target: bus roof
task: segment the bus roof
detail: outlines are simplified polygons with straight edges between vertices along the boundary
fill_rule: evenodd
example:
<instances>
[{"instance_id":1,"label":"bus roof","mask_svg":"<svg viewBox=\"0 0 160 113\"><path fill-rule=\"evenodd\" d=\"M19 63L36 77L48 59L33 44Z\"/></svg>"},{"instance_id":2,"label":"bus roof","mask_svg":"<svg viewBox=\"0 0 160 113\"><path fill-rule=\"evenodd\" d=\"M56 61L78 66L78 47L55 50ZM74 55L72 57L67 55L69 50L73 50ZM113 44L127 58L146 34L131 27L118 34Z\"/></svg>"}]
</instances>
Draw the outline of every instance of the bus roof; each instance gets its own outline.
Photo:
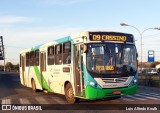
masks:
<instances>
[{"instance_id":1,"label":"bus roof","mask_svg":"<svg viewBox=\"0 0 160 113\"><path fill-rule=\"evenodd\" d=\"M37 50L41 47L49 46L55 44L62 43L68 41L73 40L84 37L89 37L89 34L92 33L100 33L101 34L102 33L113 34L128 35L132 36L133 38L133 35L131 34L119 32L107 31L86 31L84 32L80 32L76 34L69 36L68 36L61 38L57 39L47 43L45 43L38 45L32 47L21 51L20 53L26 52L33 51Z\"/></svg>"}]
</instances>

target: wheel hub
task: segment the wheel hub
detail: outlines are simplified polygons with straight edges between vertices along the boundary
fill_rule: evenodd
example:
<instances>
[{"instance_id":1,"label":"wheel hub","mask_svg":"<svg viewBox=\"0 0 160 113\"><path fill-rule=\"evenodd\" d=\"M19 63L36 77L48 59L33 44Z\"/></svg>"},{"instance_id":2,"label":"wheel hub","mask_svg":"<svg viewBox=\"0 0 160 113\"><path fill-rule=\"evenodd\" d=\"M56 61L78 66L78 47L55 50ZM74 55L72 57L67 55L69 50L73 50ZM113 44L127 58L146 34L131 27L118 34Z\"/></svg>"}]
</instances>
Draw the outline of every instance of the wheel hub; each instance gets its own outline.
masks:
<instances>
[{"instance_id":1,"label":"wheel hub","mask_svg":"<svg viewBox=\"0 0 160 113\"><path fill-rule=\"evenodd\" d=\"M73 92L72 88L69 88L68 91L68 96L69 98L73 98Z\"/></svg>"}]
</instances>

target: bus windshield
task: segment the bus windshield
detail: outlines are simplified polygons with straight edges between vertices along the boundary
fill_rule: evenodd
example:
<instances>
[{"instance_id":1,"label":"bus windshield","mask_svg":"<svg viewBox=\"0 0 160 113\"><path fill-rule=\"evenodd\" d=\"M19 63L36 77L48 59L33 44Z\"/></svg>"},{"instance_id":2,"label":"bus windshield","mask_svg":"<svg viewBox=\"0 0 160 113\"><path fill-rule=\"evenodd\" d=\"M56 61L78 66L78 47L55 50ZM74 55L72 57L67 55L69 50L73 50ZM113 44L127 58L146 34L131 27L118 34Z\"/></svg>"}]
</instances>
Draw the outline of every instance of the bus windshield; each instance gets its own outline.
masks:
<instances>
[{"instance_id":1,"label":"bus windshield","mask_svg":"<svg viewBox=\"0 0 160 113\"><path fill-rule=\"evenodd\" d=\"M101 43L97 44L88 44L87 47L88 51L87 52L87 67L88 71L92 73L103 74L128 74L128 76L133 76L137 70L137 62L136 53L136 49L135 45L131 44L113 43L103 43L99 44Z\"/></svg>"}]
</instances>

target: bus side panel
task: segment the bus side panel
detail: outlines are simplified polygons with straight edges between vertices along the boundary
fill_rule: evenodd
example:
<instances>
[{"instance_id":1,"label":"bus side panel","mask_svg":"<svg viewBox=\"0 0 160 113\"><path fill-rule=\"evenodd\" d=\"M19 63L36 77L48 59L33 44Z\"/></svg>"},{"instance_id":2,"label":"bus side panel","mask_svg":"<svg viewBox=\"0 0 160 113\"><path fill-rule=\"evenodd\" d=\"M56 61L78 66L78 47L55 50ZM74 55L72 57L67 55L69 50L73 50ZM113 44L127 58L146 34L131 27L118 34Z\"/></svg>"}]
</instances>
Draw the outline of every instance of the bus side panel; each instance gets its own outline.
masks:
<instances>
[{"instance_id":1,"label":"bus side panel","mask_svg":"<svg viewBox=\"0 0 160 113\"><path fill-rule=\"evenodd\" d=\"M27 87L31 87L31 81L30 83L31 79L30 79L33 75L32 67L26 67L25 71L26 69L25 79L25 83Z\"/></svg>"},{"instance_id":2,"label":"bus side panel","mask_svg":"<svg viewBox=\"0 0 160 113\"><path fill-rule=\"evenodd\" d=\"M22 85L25 85L25 77L24 79L25 73L25 54L20 54L20 69L19 67L20 71L20 81Z\"/></svg>"},{"instance_id":3,"label":"bus side panel","mask_svg":"<svg viewBox=\"0 0 160 113\"><path fill-rule=\"evenodd\" d=\"M29 72L27 71L31 68L29 67L25 67L26 72L25 70L25 77L24 75L25 81L25 86L29 87L28 83L29 77L28 79L29 75Z\"/></svg>"},{"instance_id":4,"label":"bus side panel","mask_svg":"<svg viewBox=\"0 0 160 113\"><path fill-rule=\"evenodd\" d=\"M30 87L32 87L31 82L32 79L34 79L36 86L37 89L42 89L40 77L40 75L37 75L40 73L36 73L34 66L29 66L31 67L26 67L25 70L26 70L24 78L25 80L25 86ZM38 68L38 67L37 66L37 68Z\"/></svg>"},{"instance_id":5,"label":"bus side panel","mask_svg":"<svg viewBox=\"0 0 160 113\"><path fill-rule=\"evenodd\" d=\"M47 71L48 81L47 79L49 86L50 92L58 93L63 94L65 94L64 89L64 85L65 81L70 81L70 73L71 73L70 66L66 65L50 65L52 66L48 66ZM70 71L68 72L64 72L62 71L66 71L63 69L68 69L66 70L68 71L69 68Z\"/></svg>"},{"instance_id":6,"label":"bus side panel","mask_svg":"<svg viewBox=\"0 0 160 113\"><path fill-rule=\"evenodd\" d=\"M42 87L42 83L40 70L40 66L34 66L32 67L33 71L32 69L33 73L32 71L33 75L30 76L30 85L31 87L31 83L32 77L34 79L36 84L36 88L42 90L43 88Z\"/></svg>"},{"instance_id":7,"label":"bus side panel","mask_svg":"<svg viewBox=\"0 0 160 113\"><path fill-rule=\"evenodd\" d=\"M25 85L24 81L25 79L24 80L24 75L22 71L22 67L20 67L20 81L22 85Z\"/></svg>"}]
</instances>

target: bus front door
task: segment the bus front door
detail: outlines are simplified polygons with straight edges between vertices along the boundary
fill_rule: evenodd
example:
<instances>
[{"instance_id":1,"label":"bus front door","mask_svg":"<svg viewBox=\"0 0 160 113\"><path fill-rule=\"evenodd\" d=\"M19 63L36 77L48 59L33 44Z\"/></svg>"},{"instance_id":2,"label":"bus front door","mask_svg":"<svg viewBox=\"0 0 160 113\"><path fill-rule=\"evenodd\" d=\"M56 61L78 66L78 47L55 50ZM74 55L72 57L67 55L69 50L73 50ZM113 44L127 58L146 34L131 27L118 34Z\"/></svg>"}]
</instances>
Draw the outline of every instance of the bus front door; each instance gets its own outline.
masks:
<instances>
[{"instance_id":1,"label":"bus front door","mask_svg":"<svg viewBox=\"0 0 160 113\"><path fill-rule=\"evenodd\" d=\"M75 85L74 83L75 87L75 92L76 96L84 96L84 89L83 91L84 87L84 83L83 80L84 82L83 77L83 52L81 48L82 48L80 44L76 45L74 47L74 81Z\"/></svg>"}]
</instances>

